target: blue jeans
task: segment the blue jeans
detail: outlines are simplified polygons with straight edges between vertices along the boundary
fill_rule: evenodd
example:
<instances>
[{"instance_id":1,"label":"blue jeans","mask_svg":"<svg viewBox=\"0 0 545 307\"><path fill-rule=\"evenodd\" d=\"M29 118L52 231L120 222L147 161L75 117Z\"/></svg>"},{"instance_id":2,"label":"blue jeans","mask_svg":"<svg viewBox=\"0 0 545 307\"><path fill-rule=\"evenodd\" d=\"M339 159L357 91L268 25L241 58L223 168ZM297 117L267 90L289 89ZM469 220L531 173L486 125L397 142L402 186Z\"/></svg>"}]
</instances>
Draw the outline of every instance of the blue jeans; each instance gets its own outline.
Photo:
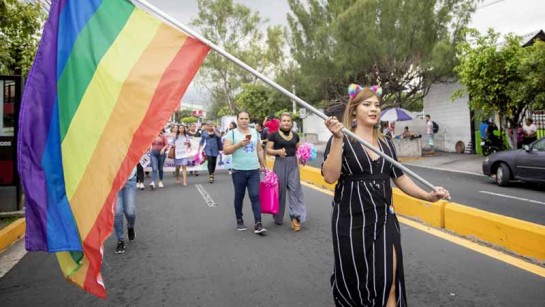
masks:
<instances>
[{"instance_id":1,"label":"blue jeans","mask_svg":"<svg viewBox=\"0 0 545 307\"><path fill-rule=\"evenodd\" d=\"M134 228L136 213L135 215L136 200L135 202L136 190L136 176L133 176L118 193L117 202L114 221L114 227L116 235L118 240L124 240L123 215L125 215L127 220L127 228Z\"/></svg>"},{"instance_id":2,"label":"blue jeans","mask_svg":"<svg viewBox=\"0 0 545 307\"><path fill-rule=\"evenodd\" d=\"M236 217L237 220L242 219L243 214L242 212L244 196L247 188L253 211L255 223L261 222L261 210L259 198L259 193L260 173L258 169L254 170L232 170L232 177L235 195L234 201L234 205Z\"/></svg>"},{"instance_id":3,"label":"blue jeans","mask_svg":"<svg viewBox=\"0 0 545 307\"><path fill-rule=\"evenodd\" d=\"M161 155L159 151L151 151L151 155L150 156L151 158L152 174L151 178L152 182L155 182L157 178L157 172L159 172L159 180L162 181L163 179L163 167L166 157L166 153L165 153Z\"/></svg>"}]
</instances>

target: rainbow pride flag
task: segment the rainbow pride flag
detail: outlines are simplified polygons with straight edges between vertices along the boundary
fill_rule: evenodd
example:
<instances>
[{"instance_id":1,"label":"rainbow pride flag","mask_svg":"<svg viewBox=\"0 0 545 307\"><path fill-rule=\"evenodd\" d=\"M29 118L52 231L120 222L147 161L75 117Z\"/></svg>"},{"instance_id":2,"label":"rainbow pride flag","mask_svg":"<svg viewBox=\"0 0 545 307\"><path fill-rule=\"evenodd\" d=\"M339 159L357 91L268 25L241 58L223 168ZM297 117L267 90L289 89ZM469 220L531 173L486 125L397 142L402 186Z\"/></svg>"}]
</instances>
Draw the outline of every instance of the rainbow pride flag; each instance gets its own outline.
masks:
<instances>
[{"instance_id":1,"label":"rainbow pride flag","mask_svg":"<svg viewBox=\"0 0 545 307\"><path fill-rule=\"evenodd\" d=\"M177 106L209 50L206 45L162 22L125 0L53 0L40 44L24 92L19 125L18 146L18 166L25 193L27 229L25 238L27 250L55 252L65 277L98 297L106 298L106 290L100 273L103 255L103 243L112 231L117 193L124 184L132 170Z\"/></svg>"}]
</instances>

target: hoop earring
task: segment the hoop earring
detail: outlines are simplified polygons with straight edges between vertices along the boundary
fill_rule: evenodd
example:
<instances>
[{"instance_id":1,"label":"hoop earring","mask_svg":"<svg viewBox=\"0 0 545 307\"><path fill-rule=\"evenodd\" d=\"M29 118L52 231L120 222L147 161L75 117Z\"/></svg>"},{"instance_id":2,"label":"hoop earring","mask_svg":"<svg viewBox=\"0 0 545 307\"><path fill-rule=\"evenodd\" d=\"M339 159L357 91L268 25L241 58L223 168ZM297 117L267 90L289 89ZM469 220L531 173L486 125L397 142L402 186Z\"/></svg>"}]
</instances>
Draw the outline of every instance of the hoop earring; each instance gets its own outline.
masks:
<instances>
[{"instance_id":1,"label":"hoop earring","mask_svg":"<svg viewBox=\"0 0 545 307\"><path fill-rule=\"evenodd\" d=\"M352 128L356 128L357 126L357 122L355 118L353 119L352 120L351 124Z\"/></svg>"}]
</instances>

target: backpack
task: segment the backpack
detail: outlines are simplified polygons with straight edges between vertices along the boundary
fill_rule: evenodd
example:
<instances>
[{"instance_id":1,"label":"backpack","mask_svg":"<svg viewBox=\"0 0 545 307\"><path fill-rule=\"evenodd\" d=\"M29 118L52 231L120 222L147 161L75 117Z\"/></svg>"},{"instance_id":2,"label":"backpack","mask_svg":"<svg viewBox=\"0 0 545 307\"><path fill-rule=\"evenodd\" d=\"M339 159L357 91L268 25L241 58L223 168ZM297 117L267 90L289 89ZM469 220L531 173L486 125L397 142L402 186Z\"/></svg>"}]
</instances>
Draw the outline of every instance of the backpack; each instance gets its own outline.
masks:
<instances>
[{"instance_id":1,"label":"backpack","mask_svg":"<svg viewBox=\"0 0 545 307\"><path fill-rule=\"evenodd\" d=\"M439 125L434 121L432 121L433 128L432 129L434 134L438 132L439 130Z\"/></svg>"}]
</instances>

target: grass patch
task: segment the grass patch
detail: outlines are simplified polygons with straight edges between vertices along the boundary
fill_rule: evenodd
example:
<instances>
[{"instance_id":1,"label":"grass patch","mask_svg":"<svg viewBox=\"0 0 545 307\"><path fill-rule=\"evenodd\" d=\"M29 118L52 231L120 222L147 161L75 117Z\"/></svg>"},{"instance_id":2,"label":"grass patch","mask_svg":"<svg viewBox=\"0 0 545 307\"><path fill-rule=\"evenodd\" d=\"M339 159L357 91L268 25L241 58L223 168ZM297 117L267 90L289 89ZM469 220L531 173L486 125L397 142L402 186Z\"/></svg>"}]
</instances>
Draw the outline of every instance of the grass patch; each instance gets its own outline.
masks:
<instances>
[{"instance_id":1,"label":"grass patch","mask_svg":"<svg viewBox=\"0 0 545 307\"><path fill-rule=\"evenodd\" d=\"M19 219L20 217L13 216L11 217L4 217L0 218L0 229L3 228Z\"/></svg>"}]
</instances>

